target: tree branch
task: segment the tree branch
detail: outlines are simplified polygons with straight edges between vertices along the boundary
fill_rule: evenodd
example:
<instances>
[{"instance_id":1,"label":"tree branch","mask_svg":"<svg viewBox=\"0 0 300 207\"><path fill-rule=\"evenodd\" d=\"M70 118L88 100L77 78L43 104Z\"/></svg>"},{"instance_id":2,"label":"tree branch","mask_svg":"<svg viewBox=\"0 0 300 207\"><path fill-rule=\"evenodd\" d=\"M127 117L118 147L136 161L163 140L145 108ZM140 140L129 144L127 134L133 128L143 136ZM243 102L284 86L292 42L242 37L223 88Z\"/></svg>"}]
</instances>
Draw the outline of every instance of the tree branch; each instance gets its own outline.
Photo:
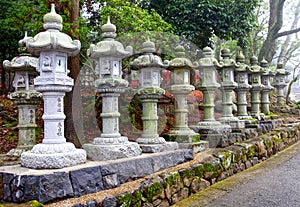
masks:
<instances>
[{"instance_id":1,"label":"tree branch","mask_svg":"<svg viewBox=\"0 0 300 207\"><path fill-rule=\"evenodd\" d=\"M275 34L275 38L277 38L291 34L296 33L300 31L300 28L296 28L296 29L286 31L278 33L276 36Z\"/></svg>"}]
</instances>

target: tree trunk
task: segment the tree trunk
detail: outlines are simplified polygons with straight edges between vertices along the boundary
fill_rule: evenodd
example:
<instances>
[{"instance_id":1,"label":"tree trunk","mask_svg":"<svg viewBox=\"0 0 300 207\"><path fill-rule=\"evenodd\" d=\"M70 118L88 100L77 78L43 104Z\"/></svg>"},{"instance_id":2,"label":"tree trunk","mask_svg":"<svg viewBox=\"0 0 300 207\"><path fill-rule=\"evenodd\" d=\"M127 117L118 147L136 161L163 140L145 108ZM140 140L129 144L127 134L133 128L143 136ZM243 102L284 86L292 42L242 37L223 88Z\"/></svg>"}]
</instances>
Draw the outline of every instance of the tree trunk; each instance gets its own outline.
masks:
<instances>
[{"instance_id":1,"label":"tree trunk","mask_svg":"<svg viewBox=\"0 0 300 207\"><path fill-rule=\"evenodd\" d=\"M278 58L278 62L282 62L284 66L287 62L288 62L292 55L292 51L293 53L299 46L298 44L294 45L291 44L293 34L289 34L286 39L284 43L283 45L282 43L280 54ZM296 7L295 12L295 14L294 19L291 26L291 30L293 30L297 28L299 16L300 16L300 0Z\"/></svg>"},{"instance_id":2,"label":"tree trunk","mask_svg":"<svg viewBox=\"0 0 300 207\"><path fill-rule=\"evenodd\" d=\"M70 92L66 94L65 108L66 120L65 129L65 133L67 141L72 142L77 147L81 147L81 144L75 130L74 122L75 122L73 115L72 116L72 102L78 100L73 100L73 92ZM70 23L72 23L70 36L74 39L79 39L79 34L78 30L79 26L78 20L79 16L79 1L77 0L72 0L68 5L68 9L70 12ZM74 80L75 85L80 71L80 56L79 54L77 55L69 58L68 61L68 66L70 70L70 74L69 74ZM73 109L74 110L79 110L77 109Z\"/></svg>"},{"instance_id":3,"label":"tree trunk","mask_svg":"<svg viewBox=\"0 0 300 207\"><path fill-rule=\"evenodd\" d=\"M268 32L267 37L263 44L259 54L258 59L260 62L264 57L268 62L272 62L271 61L274 56L276 52L276 45L277 47L276 40L280 37L285 36L290 34L299 32L300 28L296 28L291 30L280 32L278 32L282 29L283 25L283 9L285 1L286 0L269 0L270 15L269 18Z\"/></svg>"}]
</instances>

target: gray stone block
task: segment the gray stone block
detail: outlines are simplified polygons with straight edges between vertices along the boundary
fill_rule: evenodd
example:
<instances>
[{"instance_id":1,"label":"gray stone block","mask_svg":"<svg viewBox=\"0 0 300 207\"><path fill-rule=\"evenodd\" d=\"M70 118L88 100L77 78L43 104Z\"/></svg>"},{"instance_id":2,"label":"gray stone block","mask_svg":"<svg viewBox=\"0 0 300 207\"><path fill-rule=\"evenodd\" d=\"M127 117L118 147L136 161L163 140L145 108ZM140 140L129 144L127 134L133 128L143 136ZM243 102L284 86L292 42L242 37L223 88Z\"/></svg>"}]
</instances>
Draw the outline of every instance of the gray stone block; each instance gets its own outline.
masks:
<instances>
[{"instance_id":1,"label":"gray stone block","mask_svg":"<svg viewBox=\"0 0 300 207\"><path fill-rule=\"evenodd\" d=\"M118 164L119 163L115 163L111 164L101 165L100 169L102 176L110 175L112 174L119 173Z\"/></svg>"},{"instance_id":2,"label":"gray stone block","mask_svg":"<svg viewBox=\"0 0 300 207\"><path fill-rule=\"evenodd\" d=\"M159 156L155 156L150 158L152 163L153 169L154 173L155 172L165 169L166 167L165 168L164 157L161 155L157 155Z\"/></svg>"},{"instance_id":3,"label":"gray stone block","mask_svg":"<svg viewBox=\"0 0 300 207\"><path fill-rule=\"evenodd\" d=\"M71 197L74 195L73 190L70 179L69 178L69 174L64 172L55 172L52 174L48 174L40 176L40 184L39 189L40 187L40 193L39 202L44 203L55 200L64 198Z\"/></svg>"},{"instance_id":4,"label":"gray stone block","mask_svg":"<svg viewBox=\"0 0 300 207\"><path fill-rule=\"evenodd\" d=\"M102 207L116 207L117 205L117 198L113 196L111 196L104 198L104 200L102 202Z\"/></svg>"},{"instance_id":5,"label":"gray stone block","mask_svg":"<svg viewBox=\"0 0 300 207\"><path fill-rule=\"evenodd\" d=\"M119 178L120 184L122 184L130 180L132 180L136 179L137 175L136 164L135 160L129 160L125 162L122 162L118 163L119 174Z\"/></svg>"},{"instance_id":6,"label":"gray stone block","mask_svg":"<svg viewBox=\"0 0 300 207\"><path fill-rule=\"evenodd\" d=\"M3 198L5 201L9 201L9 202L13 201L12 198L12 193L13 193L11 189L11 185L14 178L14 174L8 173L3 173L2 177L3 179Z\"/></svg>"},{"instance_id":7,"label":"gray stone block","mask_svg":"<svg viewBox=\"0 0 300 207\"><path fill-rule=\"evenodd\" d=\"M136 174L137 178L143 177L147 175L152 174L154 172L152 164L152 162L151 158L141 158L143 159L139 159L135 160L136 170Z\"/></svg>"},{"instance_id":8,"label":"gray stone block","mask_svg":"<svg viewBox=\"0 0 300 207\"><path fill-rule=\"evenodd\" d=\"M104 189L110 189L120 186L120 184L119 179L117 174L111 174L109 175L103 176L103 185Z\"/></svg>"},{"instance_id":9,"label":"gray stone block","mask_svg":"<svg viewBox=\"0 0 300 207\"><path fill-rule=\"evenodd\" d=\"M77 197L87 194L94 193L104 189L102 179L101 170L100 172L100 167L93 167L89 168L86 168L78 170L72 171L70 172L70 176L74 192L74 196Z\"/></svg>"}]
</instances>

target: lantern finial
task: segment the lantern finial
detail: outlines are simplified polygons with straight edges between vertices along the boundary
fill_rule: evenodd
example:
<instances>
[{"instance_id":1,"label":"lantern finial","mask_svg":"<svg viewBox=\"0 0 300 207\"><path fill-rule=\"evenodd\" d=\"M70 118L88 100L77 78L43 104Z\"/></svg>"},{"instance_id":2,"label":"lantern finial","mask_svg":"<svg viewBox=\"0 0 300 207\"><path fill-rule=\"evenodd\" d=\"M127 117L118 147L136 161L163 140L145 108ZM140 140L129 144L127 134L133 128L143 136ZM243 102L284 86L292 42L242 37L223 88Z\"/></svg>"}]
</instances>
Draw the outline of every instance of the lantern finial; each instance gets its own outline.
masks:
<instances>
[{"instance_id":1,"label":"lantern finial","mask_svg":"<svg viewBox=\"0 0 300 207\"><path fill-rule=\"evenodd\" d=\"M242 63L246 62L245 61L245 57L242 52L243 51L239 51L239 52L236 57L236 61Z\"/></svg>"},{"instance_id":2,"label":"lantern finial","mask_svg":"<svg viewBox=\"0 0 300 207\"><path fill-rule=\"evenodd\" d=\"M117 34L116 33L116 27L113 23L112 25L110 21L110 16L108 16L107 21L107 23L102 26L101 29L103 33L102 34L103 37L106 38L115 38Z\"/></svg>"},{"instance_id":3,"label":"lantern finial","mask_svg":"<svg viewBox=\"0 0 300 207\"><path fill-rule=\"evenodd\" d=\"M150 41L149 36L147 40L148 41L145 41L142 45L142 52L147 53L152 53L156 51L155 45L154 42Z\"/></svg>"},{"instance_id":4,"label":"lantern finial","mask_svg":"<svg viewBox=\"0 0 300 207\"><path fill-rule=\"evenodd\" d=\"M56 29L60 31L61 31L63 26L62 25L63 20L61 16L60 15L56 13L55 8L55 4L51 4L51 9L50 13L48 13L43 17L44 25L43 24L44 29Z\"/></svg>"}]
</instances>

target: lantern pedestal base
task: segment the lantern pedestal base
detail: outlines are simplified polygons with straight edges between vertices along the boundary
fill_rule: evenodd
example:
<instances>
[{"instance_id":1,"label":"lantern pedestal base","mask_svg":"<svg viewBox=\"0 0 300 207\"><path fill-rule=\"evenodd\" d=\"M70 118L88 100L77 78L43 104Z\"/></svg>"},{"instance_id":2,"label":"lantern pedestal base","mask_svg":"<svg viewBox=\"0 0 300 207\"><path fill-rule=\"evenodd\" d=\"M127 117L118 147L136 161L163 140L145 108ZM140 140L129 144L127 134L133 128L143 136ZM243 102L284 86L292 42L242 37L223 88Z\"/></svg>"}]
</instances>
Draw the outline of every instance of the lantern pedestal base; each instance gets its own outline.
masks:
<instances>
[{"instance_id":1,"label":"lantern pedestal base","mask_svg":"<svg viewBox=\"0 0 300 207\"><path fill-rule=\"evenodd\" d=\"M20 157L23 152L27 151L32 149L33 145L28 146L30 145L26 146L17 146L17 148L12 149L6 154L10 156Z\"/></svg>"},{"instance_id":2,"label":"lantern pedestal base","mask_svg":"<svg viewBox=\"0 0 300 207\"><path fill-rule=\"evenodd\" d=\"M206 149L209 148L208 143L207 141L200 141L200 134L196 133L191 129L190 128L186 128L184 129L171 129L168 133L163 135L164 138L168 141L175 141L178 143L179 147L179 149L192 149L193 151L193 153L197 153Z\"/></svg>"},{"instance_id":3,"label":"lantern pedestal base","mask_svg":"<svg viewBox=\"0 0 300 207\"><path fill-rule=\"evenodd\" d=\"M176 150L179 149L179 146L177 142L166 142L162 144L139 144L139 145L141 148L143 153L156 153L166 151Z\"/></svg>"},{"instance_id":4,"label":"lantern pedestal base","mask_svg":"<svg viewBox=\"0 0 300 207\"><path fill-rule=\"evenodd\" d=\"M202 141L191 143L178 143L179 147L179 149L192 149L194 155L195 154L199 152L203 151L209 148L209 143L208 141L200 140Z\"/></svg>"},{"instance_id":5,"label":"lantern pedestal base","mask_svg":"<svg viewBox=\"0 0 300 207\"><path fill-rule=\"evenodd\" d=\"M74 151L64 152L59 153L39 154L31 152L26 152L22 153L21 158L21 166L29 168L38 169L58 169L72 166L86 162L86 152L82 149L75 149Z\"/></svg>"},{"instance_id":6,"label":"lantern pedestal base","mask_svg":"<svg viewBox=\"0 0 300 207\"><path fill-rule=\"evenodd\" d=\"M126 142L128 143L117 145L113 144L109 145L98 145L90 143L82 145L84 146L82 147L86 150L88 159L90 159L96 161L113 160L132 157L140 155L142 151L140 147L137 143L133 142Z\"/></svg>"},{"instance_id":7,"label":"lantern pedestal base","mask_svg":"<svg viewBox=\"0 0 300 207\"><path fill-rule=\"evenodd\" d=\"M204 140L209 142L209 148L222 147L224 147L229 146L228 139L228 135L230 134L232 130L230 126L221 124L219 121L211 120L213 121L207 121L199 122L197 126L193 126L189 127L193 129L193 130L201 135L201 140Z\"/></svg>"},{"instance_id":8,"label":"lantern pedestal base","mask_svg":"<svg viewBox=\"0 0 300 207\"><path fill-rule=\"evenodd\" d=\"M245 122L242 120L240 120L236 117L222 117L219 119L217 120L220 121L223 125L227 125L231 126L232 129L240 129L245 128Z\"/></svg>"}]
</instances>

